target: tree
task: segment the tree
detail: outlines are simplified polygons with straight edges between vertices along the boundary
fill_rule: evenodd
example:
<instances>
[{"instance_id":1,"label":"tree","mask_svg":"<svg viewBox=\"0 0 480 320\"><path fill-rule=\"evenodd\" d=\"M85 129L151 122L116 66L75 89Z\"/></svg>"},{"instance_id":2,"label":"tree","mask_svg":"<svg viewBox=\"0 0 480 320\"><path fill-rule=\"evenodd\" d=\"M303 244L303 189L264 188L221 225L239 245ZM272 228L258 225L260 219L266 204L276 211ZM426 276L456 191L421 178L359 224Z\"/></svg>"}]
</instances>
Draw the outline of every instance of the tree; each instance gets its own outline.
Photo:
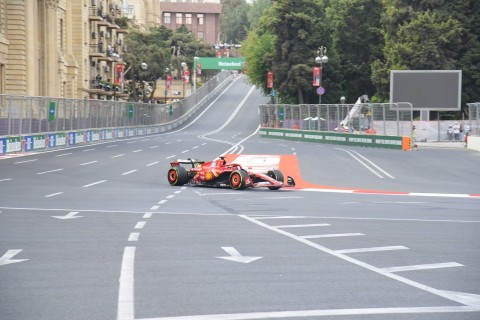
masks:
<instances>
[{"instance_id":1,"label":"tree","mask_svg":"<svg viewBox=\"0 0 480 320\"><path fill-rule=\"evenodd\" d=\"M331 30L329 33L332 39L332 46L331 51L333 60L338 65L335 69L337 84L340 84L341 95L346 96L347 100L354 101L363 94L374 95L377 90L371 80L372 76L371 65L373 61L382 57L382 50L384 46L380 20L376 18L380 16L383 8L381 4L381 0L339 0L337 1L332 1L326 11L327 24Z\"/></svg>"},{"instance_id":2,"label":"tree","mask_svg":"<svg viewBox=\"0 0 480 320\"><path fill-rule=\"evenodd\" d=\"M222 8L221 18L220 20L222 33L221 37L220 42L232 44L236 44L242 42L246 37L247 31L249 28L249 22L247 14L249 10L249 6L245 0L221 0Z\"/></svg>"}]
</instances>

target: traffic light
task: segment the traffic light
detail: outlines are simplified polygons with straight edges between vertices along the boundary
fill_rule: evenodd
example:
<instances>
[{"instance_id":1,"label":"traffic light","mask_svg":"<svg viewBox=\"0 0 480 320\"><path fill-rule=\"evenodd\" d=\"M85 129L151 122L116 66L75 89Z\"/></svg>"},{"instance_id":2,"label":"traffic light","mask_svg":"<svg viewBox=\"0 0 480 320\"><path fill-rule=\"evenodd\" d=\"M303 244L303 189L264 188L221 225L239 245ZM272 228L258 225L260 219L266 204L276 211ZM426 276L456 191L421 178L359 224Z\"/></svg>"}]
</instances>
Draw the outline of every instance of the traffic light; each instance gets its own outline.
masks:
<instances>
[{"instance_id":1,"label":"traffic light","mask_svg":"<svg viewBox=\"0 0 480 320\"><path fill-rule=\"evenodd\" d=\"M133 118L134 112L134 106L133 104L129 104L128 107L128 118Z\"/></svg>"},{"instance_id":2,"label":"traffic light","mask_svg":"<svg viewBox=\"0 0 480 320\"><path fill-rule=\"evenodd\" d=\"M56 114L56 102L52 101L51 101L49 105L49 107L48 120L51 121L55 120Z\"/></svg>"}]
</instances>

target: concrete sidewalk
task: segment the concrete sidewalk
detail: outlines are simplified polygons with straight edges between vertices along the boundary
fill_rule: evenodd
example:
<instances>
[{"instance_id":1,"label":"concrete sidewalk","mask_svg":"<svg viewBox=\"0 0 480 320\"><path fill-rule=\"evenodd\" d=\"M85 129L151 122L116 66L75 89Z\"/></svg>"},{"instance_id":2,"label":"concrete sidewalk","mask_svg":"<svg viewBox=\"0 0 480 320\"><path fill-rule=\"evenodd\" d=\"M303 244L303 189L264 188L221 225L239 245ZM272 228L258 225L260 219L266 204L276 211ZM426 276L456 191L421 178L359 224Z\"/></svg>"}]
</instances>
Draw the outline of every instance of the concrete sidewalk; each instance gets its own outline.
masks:
<instances>
[{"instance_id":1,"label":"concrete sidewalk","mask_svg":"<svg viewBox=\"0 0 480 320\"><path fill-rule=\"evenodd\" d=\"M431 142L416 142L417 145L419 149L425 148L446 149L458 149L467 150L465 142L455 141L449 142L451 141L442 142L444 141L437 142L433 141Z\"/></svg>"}]
</instances>

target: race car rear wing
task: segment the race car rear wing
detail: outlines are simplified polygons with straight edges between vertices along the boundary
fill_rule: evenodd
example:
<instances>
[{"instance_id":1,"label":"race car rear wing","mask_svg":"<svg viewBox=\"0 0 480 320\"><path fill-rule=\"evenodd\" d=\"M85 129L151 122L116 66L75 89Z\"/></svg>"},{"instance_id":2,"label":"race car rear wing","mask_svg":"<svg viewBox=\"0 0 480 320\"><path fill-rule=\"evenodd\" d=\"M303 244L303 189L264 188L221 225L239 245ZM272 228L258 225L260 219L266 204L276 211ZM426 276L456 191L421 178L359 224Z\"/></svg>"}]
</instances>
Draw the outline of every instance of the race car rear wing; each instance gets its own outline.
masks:
<instances>
[{"instance_id":1,"label":"race car rear wing","mask_svg":"<svg viewBox=\"0 0 480 320\"><path fill-rule=\"evenodd\" d=\"M176 161L172 162L170 162L171 166L177 166L181 164L191 164L193 168L206 162L204 161L197 160L189 158L187 159L177 159Z\"/></svg>"}]
</instances>

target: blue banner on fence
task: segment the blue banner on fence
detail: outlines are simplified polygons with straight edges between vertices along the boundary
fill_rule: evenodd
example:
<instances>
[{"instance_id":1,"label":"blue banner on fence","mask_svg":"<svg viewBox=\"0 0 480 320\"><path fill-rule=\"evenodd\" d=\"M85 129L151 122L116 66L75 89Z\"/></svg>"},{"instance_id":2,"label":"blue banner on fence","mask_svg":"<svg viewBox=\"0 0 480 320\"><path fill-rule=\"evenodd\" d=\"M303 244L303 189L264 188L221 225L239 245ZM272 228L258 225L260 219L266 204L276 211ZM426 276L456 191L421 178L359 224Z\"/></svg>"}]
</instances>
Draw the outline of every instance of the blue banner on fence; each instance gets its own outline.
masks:
<instances>
[{"instance_id":1,"label":"blue banner on fence","mask_svg":"<svg viewBox=\"0 0 480 320\"><path fill-rule=\"evenodd\" d=\"M76 132L68 132L68 145L75 145L76 141L75 142Z\"/></svg>"},{"instance_id":2,"label":"blue banner on fence","mask_svg":"<svg viewBox=\"0 0 480 320\"><path fill-rule=\"evenodd\" d=\"M34 145L33 136L24 136L23 139L25 140L24 149L25 147L24 151L27 152L32 151L34 149Z\"/></svg>"},{"instance_id":3,"label":"blue banner on fence","mask_svg":"<svg viewBox=\"0 0 480 320\"><path fill-rule=\"evenodd\" d=\"M6 153L6 138L0 138L0 154L2 154L2 155Z\"/></svg>"},{"instance_id":4,"label":"blue banner on fence","mask_svg":"<svg viewBox=\"0 0 480 320\"><path fill-rule=\"evenodd\" d=\"M85 134L86 138L86 141L87 143L92 141L92 131L90 130L86 130Z\"/></svg>"},{"instance_id":5,"label":"blue banner on fence","mask_svg":"<svg viewBox=\"0 0 480 320\"><path fill-rule=\"evenodd\" d=\"M48 137L48 147L51 148L56 147L56 139L57 141L56 136L58 135L54 134L50 134L49 132Z\"/></svg>"}]
</instances>

